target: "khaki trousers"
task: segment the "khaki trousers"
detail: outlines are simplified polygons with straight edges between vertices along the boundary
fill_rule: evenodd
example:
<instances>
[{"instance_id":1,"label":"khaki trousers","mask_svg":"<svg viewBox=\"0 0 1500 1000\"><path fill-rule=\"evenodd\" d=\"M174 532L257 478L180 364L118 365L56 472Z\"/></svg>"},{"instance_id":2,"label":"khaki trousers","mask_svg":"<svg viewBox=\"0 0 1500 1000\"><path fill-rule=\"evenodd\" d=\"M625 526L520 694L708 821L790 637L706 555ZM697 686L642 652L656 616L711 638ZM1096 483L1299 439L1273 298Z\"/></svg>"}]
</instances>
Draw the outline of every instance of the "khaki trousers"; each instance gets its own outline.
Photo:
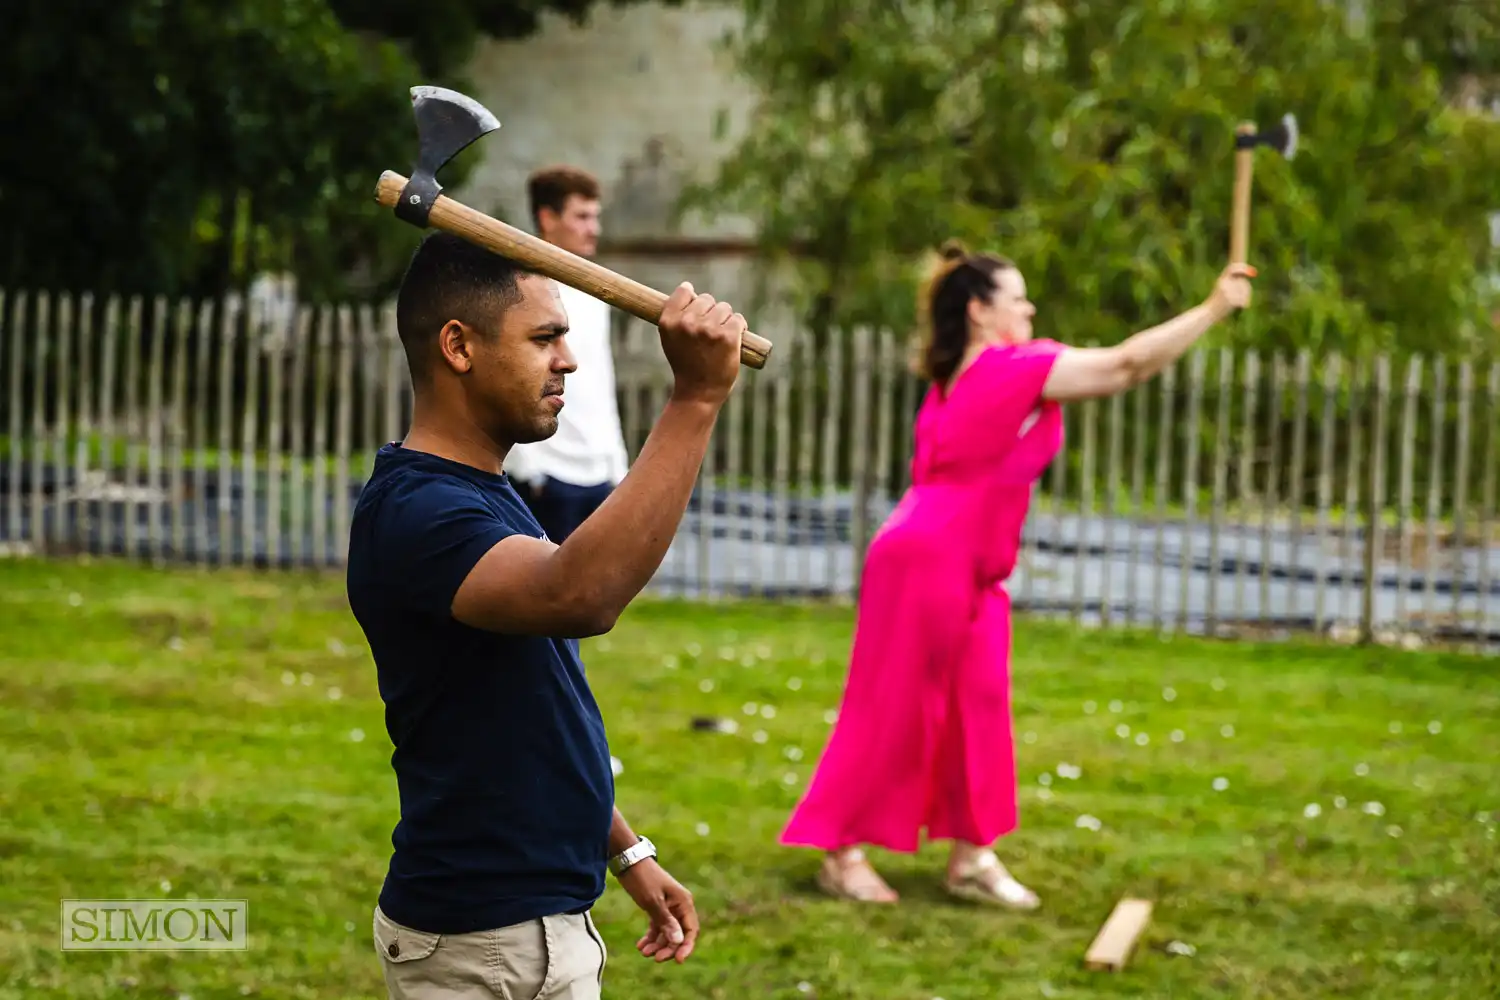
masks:
<instances>
[{"instance_id":1,"label":"khaki trousers","mask_svg":"<svg viewBox=\"0 0 1500 1000\"><path fill-rule=\"evenodd\" d=\"M500 928L462 934L435 934L402 926L389 919L377 905L374 914L374 943L381 960L389 998L396 1000L599 1000L607 955L604 943L589 913L575 915L559 914Z\"/></svg>"}]
</instances>

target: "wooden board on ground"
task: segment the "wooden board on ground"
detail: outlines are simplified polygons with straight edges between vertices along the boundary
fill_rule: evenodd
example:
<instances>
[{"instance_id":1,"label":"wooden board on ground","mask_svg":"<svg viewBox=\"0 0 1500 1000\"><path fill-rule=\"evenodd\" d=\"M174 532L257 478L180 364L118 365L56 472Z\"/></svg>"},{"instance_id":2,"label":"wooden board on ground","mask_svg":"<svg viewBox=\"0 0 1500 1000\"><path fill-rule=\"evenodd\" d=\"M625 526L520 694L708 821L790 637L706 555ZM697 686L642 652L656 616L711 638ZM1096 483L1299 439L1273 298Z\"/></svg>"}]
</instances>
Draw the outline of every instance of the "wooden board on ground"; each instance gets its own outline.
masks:
<instances>
[{"instance_id":1,"label":"wooden board on ground","mask_svg":"<svg viewBox=\"0 0 1500 1000\"><path fill-rule=\"evenodd\" d=\"M1149 921L1153 904L1147 900L1126 897L1118 902L1085 954L1085 965L1091 970L1118 971L1124 967L1139 938Z\"/></svg>"}]
</instances>

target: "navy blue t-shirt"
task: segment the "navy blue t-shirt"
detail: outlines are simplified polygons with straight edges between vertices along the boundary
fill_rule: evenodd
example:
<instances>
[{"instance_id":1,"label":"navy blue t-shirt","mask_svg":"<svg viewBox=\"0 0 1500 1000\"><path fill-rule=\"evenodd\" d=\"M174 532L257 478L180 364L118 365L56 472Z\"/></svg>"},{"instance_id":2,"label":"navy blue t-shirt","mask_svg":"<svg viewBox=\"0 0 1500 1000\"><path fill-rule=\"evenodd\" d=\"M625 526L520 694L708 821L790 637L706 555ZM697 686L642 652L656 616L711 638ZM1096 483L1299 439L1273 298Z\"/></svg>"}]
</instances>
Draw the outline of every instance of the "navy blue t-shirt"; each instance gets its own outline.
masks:
<instances>
[{"instance_id":1,"label":"navy blue t-shirt","mask_svg":"<svg viewBox=\"0 0 1500 1000\"><path fill-rule=\"evenodd\" d=\"M378 903L393 921L433 933L464 933L590 907L604 891L614 794L613 774L601 713L585 678L576 640L488 632L462 624L451 615L451 601L468 572L497 541L516 533L544 537L537 521L504 476L389 443L381 448L353 513L347 567L348 601L372 648L393 754L401 812L392 837L393 853Z\"/></svg>"}]
</instances>

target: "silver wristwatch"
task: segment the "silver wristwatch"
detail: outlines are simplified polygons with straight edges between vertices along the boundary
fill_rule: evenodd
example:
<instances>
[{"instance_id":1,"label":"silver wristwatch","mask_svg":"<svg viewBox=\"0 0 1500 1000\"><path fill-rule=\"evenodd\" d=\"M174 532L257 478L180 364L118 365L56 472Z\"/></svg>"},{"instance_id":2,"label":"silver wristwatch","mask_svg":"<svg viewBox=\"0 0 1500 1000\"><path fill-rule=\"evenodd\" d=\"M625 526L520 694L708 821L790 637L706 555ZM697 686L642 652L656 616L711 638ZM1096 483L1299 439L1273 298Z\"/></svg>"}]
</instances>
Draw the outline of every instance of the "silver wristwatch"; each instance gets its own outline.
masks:
<instances>
[{"instance_id":1,"label":"silver wristwatch","mask_svg":"<svg viewBox=\"0 0 1500 1000\"><path fill-rule=\"evenodd\" d=\"M647 858L654 858L658 855L655 846L648 838L641 837L636 843L609 859L608 866L611 872L617 877L634 865Z\"/></svg>"}]
</instances>

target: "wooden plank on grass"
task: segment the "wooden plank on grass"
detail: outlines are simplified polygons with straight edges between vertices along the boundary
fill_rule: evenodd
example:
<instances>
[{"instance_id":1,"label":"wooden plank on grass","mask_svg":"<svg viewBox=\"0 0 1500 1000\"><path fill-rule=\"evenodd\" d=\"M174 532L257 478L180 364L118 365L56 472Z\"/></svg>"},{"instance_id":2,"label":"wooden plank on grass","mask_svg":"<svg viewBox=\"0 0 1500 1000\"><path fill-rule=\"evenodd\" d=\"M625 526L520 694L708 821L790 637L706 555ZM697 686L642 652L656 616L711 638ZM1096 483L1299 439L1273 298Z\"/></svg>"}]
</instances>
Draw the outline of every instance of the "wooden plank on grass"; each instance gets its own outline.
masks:
<instances>
[{"instance_id":1,"label":"wooden plank on grass","mask_svg":"<svg viewBox=\"0 0 1500 1000\"><path fill-rule=\"evenodd\" d=\"M1126 897L1118 902L1087 951L1085 957L1085 965L1092 970L1119 971L1124 967L1151 915L1152 905L1151 901Z\"/></svg>"}]
</instances>

